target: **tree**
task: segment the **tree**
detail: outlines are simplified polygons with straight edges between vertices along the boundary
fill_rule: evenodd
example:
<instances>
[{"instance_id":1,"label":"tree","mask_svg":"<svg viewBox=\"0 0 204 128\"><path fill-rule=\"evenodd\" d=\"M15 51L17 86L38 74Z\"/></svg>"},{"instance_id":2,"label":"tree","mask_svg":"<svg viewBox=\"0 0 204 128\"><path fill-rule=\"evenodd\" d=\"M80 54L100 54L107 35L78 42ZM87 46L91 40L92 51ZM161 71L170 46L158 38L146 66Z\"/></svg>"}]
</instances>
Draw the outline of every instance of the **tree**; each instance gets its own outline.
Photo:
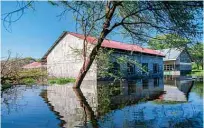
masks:
<instances>
[{"instance_id":1,"label":"tree","mask_svg":"<svg viewBox=\"0 0 204 128\"><path fill-rule=\"evenodd\" d=\"M21 63L18 55L17 54L15 58L11 58L11 53L12 52L8 51L8 56L5 60L1 60L1 84L4 84L8 82L8 81L12 81L13 83L17 83L19 79L18 80L19 76L19 73L21 69Z\"/></svg>"},{"instance_id":2,"label":"tree","mask_svg":"<svg viewBox=\"0 0 204 128\"><path fill-rule=\"evenodd\" d=\"M198 42L190 48L189 49L191 56L193 60L196 64L197 66L197 68L198 70L200 65L202 68L203 71L203 43L199 42Z\"/></svg>"},{"instance_id":3,"label":"tree","mask_svg":"<svg viewBox=\"0 0 204 128\"><path fill-rule=\"evenodd\" d=\"M164 35L159 35L149 41L148 44L150 48L158 50L161 49L172 48L187 47L188 44L190 44L190 41L178 35L174 34L168 34Z\"/></svg>"},{"instance_id":4,"label":"tree","mask_svg":"<svg viewBox=\"0 0 204 128\"><path fill-rule=\"evenodd\" d=\"M64 9L60 16L66 16L66 12L72 11L76 21L76 29L84 34L83 53L84 62L78 76L74 87L79 88L83 80L90 68L101 47L103 40L112 34L120 33L125 37L130 37L133 42L139 42L145 44L149 39L153 38L152 35L154 33L173 33L186 38L192 38L199 34L202 34L202 23L200 20L202 16L203 1L192 1L194 2L186 1L153 1L96 1L92 2L84 1L67 1L53 2L52 0L51 4L58 7L63 7ZM90 52L87 52L87 43L88 43L86 39L89 35L97 37L96 44ZM8 18L12 18L7 15L11 15L14 13L8 13L3 15L3 20L10 23Z\"/></svg>"},{"instance_id":5,"label":"tree","mask_svg":"<svg viewBox=\"0 0 204 128\"><path fill-rule=\"evenodd\" d=\"M39 80L40 80L47 77L47 73L45 73L45 71L41 69L33 69L25 70L24 71L23 66L33 62L36 60L30 57L23 58L18 55L18 54L14 57L13 58L10 51L8 51L8 56L6 57L2 57L0 62L1 64L1 81L2 87L6 85L17 84L27 84L26 80L34 79Z\"/></svg>"}]
</instances>

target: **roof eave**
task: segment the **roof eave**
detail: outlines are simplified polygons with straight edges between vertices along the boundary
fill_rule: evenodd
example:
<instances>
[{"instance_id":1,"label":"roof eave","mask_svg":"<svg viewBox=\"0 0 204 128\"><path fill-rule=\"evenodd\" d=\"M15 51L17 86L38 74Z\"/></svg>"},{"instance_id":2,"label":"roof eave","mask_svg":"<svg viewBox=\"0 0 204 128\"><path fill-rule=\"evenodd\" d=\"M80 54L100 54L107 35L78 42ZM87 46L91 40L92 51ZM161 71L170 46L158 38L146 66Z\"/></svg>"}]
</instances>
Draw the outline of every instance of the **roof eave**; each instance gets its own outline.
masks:
<instances>
[{"instance_id":1,"label":"roof eave","mask_svg":"<svg viewBox=\"0 0 204 128\"><path fill-rule=\"evenodd\" d=\"M48 50L41 59L42 62L46 60L48 55L54 48L63 38L67 33L67 31L63 31L63 32L60 36Z\"/></svg>"}]
</instances>

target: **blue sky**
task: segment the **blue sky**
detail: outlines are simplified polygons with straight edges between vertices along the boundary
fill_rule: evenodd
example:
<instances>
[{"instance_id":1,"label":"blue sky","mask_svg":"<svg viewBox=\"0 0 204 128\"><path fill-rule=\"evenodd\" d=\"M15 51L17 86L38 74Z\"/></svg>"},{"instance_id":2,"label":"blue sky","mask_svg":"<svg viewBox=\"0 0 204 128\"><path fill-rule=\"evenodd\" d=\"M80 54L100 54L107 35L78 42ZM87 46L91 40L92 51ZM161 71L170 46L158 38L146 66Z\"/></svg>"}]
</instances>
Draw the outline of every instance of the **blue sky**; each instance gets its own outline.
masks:
<instances>
[{"instance_id":1,"label":"blue sky","mask_svg":"<svg viewBox=\"0 0 204 128\"><path fill-rule=\"evenodd\" d=\"M1 56L3 57L7 56L8 50L11 50L13 56L17 53L24 57L30 56L36 58L41 58L48 49L54 42L59 36L62 32L66 30L75 32L74 23L71 13L69 17L60 20L57 16L62 10L61 8L55 7L51 5L46 2L35 2L35 11L31 10L27 10L23 16L20 20L12 24L11 28L13 32L8 32L3 26L3 24L1 24L1 34L2 40ZM3 2L1 3L2 9L2 14L16 9L16 2Z\"/></svg>"},{"instance_id":2,"label":"blue sky","mask_svg":"<svg viewBox=\"0 0 204 128\"><path fill-rule=\"evenodd\" d=\"M58 7L53 6L47 2L35 2L34 6L35 10L30 9L25 11L25 14L21 17L19 21L16 22L11 25L12 32L8 32L4 27L2 23L1 26L1 38L2 36L1 45L1 56L4 57L8 55L8 51L9 49L14 57L17 53L23 57L28 57L41 58L63 31L70 31L75 32L75 22L71 13L68 13L68 15L62 19L60 21L60 18L56 16L61 13L63 9ZM1 2L1 14L12 11L16 9L16 3L15 1L13 2ZM128 42L127 41L118 35L111 36L111 39L120 41L124 42Z\"/></svg>"},{"instance_id":3,"label":"blue sky","mask_svg":"<svg viewBox=\"0 0 204 128\"><path fill-rule=\"evenodd\" d=\"M62 33L63 31L67 31L76 32L75 26L75 22L74 20L71 12L68 12L67 16L62 18L60 21L60 18L56 16L59 15L63 10L63 9L52 5L47 2L41 2L43 1L39 2L35 2L34 5L35 10L30 9L26 10L24 15L17 22L13 23L12 24L10 28L11 28L12 32L8 32L3 25L3 23L1 23L1 32L2 41L1 39L2 45L1 52L1 56L4 57L8 56L8 50L12 51L12 56L14 56L18 54L23 57L26 57L41 58ZM2 14L16 10L16 5L18 4L14 1L15 2L2 2L1 4L2 10ZM112 37L112 39L116 40L125 41L119 36L117 35ZM18 14L14 15L15 16Z\"/></svg>"}]
</instances>

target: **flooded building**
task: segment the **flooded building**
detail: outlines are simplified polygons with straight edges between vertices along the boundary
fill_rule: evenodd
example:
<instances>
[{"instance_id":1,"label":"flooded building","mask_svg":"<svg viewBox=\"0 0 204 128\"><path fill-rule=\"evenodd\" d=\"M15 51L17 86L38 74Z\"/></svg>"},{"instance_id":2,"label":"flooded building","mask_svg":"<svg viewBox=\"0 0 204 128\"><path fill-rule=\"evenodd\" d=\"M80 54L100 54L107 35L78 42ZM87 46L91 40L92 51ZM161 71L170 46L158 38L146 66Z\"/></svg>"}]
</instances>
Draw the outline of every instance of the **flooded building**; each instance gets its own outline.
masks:
<instances>
[{"instance_id":1,"label":"flooded building","mask_svg":"<svg viewBox=\"0 0 204 128\"><path fill-rule=\"evenodd\" d=\"M110 50L114 51L111 54L111 62L113 65L113 70L116 70L122 72L123 76L127 77L144 76L159 76L163 75L163 59L164 55L157 51L151 49L143 48L137 45L122 43L117 41L113 41L105 39L102 44L102 49ZM62 34L51 47L46 53L43 57L42 60L47 63L47 71L50 76L59 77L72 77L76 78L83 64L83 60L82 51L85 37L83 35L71 32L63 32ZM90 69L85 78L85 80L95 80L99 78L99 68L102 66L98 64L97 58L93 63ZM97 42L97 38L88 36L86 38L87 44L88 54L93 47ZM115 60L120 57L124 57L130 60L130 62L120 64ZM137 63L137 64L133 63L132 61ZM141 69L145 69L145 71Z\"/></svg>"},{"instance_id":2,"label":"flooded building","mask_svg":"<svg viewBox=\"0 0 204 128\"><path fill-rule=\"evenodd\" d=\"M159 51L165 55L164 62L164 75L181 75L191 72L192 68L192 63L191 65L192 60L190 55L186 49L184 48L173 48L169 49L163 49Z\"/></svg>"}]
</instances>

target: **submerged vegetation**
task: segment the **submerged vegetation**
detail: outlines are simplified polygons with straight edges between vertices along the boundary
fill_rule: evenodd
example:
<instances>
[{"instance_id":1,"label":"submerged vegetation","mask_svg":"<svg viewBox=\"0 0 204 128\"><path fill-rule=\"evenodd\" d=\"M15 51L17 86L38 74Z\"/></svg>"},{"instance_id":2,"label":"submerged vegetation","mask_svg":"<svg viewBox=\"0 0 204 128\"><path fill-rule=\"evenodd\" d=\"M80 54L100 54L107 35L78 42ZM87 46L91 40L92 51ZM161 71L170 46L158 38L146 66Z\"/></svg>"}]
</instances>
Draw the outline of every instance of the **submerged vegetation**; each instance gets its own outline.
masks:
<instances>
[{"instance_id":1,"label":"submerged vegetation","mask_svg":"<svg viewBox=\"0 0 204 128\"><path fill-rule=\"evenodd\" d=\"M69 83L71 83L75 82L75 79L73 78L50 78L52 79L48 79L48 83L51 84L57 84L61 85Z\"/></svg>"}]
</instances>

